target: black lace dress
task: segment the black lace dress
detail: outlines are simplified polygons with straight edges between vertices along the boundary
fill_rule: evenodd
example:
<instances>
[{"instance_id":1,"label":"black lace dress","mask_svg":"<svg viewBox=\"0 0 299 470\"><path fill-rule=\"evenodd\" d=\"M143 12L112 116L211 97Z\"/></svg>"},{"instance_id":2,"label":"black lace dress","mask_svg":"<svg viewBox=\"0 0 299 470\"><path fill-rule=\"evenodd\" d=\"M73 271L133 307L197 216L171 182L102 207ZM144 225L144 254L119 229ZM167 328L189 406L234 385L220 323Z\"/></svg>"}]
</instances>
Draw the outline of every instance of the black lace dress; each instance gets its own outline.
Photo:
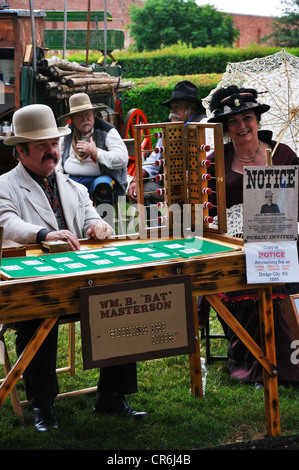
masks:
<instances>
[{"instance_id":1,"label":"black lace dress","mask_svg":"<svg viewBox=\"0 0 299 470\"><path fill-rule=\"evenodd\" d=\"M297 294L299 290L299 284L289 283L282 286L273 286L273 300L275 335L277 366L279 382L299 382L299 363L295 364L291 359L294 348L293 339L282 308L282 302L289 294ZM236 318L260 346L260 339L258 293L254 289L220 294L219 296L230 311L234 314ZM224 331L229 341L228 349L229 365L230 374L240 380L247 382L262 382L263 378L262 368L259 363L243 344L233 331L223 324ZM225 168L227 208L243 202L243 175L235 172L230 168L233 158L233 147L230 143L225 145ZM273 165L297 165L299 161L295 153L286 145L280 143L273 157ZM259 131L259 139L269 144L269 148L274 148L276 142L271 140L272 132L268 131ZM213 153L208 157L213 161Z\"/></svg>"}]
</instances>

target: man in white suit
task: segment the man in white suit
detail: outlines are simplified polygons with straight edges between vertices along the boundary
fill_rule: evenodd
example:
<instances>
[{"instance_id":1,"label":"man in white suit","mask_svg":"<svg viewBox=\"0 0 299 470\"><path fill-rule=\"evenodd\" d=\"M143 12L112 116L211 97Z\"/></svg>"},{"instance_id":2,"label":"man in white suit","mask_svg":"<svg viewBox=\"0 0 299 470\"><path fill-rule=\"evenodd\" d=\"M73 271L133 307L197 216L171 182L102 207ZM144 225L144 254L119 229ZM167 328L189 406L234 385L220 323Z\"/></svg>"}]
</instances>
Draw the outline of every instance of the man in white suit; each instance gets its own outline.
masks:
<instances>
[{"instance_id":1,"label":"man in white suit","mask_svg":"<svg viewBox=\"0 0 299 470\"><path fill-rule=\"evenodd\" d=\"M59 138L71 132L66 128L58 128L53 112L48 106L35 104L17 110L13 117L14 135L4 140L5 145L15 146L19 163L13 170L0 176L0 224L4 229L4 238L24 244L39 243L44 240L67 240L70 250L80 250L79 239L85 237L104 239L112 234L112 229L98 214L91 202L86 187L71 180L68 176L55 170L60 158ZM57 337L58 326L53 328L23 375L27 397L34 410L35 428L39 431L45 431L59 427L54 403L58 390L56 371ZM105 413L116 413L121 416L143 417L146 413L133 411L123 394L137 392L136 364L102 368L98 389L95 410ZM34 321L16 322L17 333L16 340L17 353L20 354L38 327L40 320Z\"/></svg>"}]
</instances>

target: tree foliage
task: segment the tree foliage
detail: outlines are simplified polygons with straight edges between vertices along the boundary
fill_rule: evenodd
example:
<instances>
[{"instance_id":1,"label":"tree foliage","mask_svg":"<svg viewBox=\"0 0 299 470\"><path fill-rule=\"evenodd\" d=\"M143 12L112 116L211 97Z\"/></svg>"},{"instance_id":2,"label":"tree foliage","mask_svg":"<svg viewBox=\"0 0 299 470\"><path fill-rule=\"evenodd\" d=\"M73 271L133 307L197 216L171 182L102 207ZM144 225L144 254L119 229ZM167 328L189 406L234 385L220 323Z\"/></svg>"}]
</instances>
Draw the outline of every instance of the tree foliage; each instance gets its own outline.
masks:
<instances>
[{"instance_id":1,"label":"tree foliage","mask_svg":"<svg viewBox=\"0 0 299 470\"><path fill-rule=\"evenodd\" d=\"M273 33L270 35L264 38L270 44L275 46L286 47L299 47L299 0L286 0L282 1L285 7L283 17L277 18L273 21Z\"/></svg>"},{"instance_id":2,"label":"tree foliage","mask_svg":"<svg viewBox=\"0 0 299 470\"><path fill-rule=\"evenodd\" d=\"M201 7L196 4L196 0L147 0L143 7L139 8L134 4L129 7L129 13L131 18L130 33L135 42L136 48L140 52L144 50L156 50L162 47L172 45L180 42L190 44L194 47L219 46L220 45L227 47L231 46L238 35L238 31L233 28L233 19L230 15L217 11L214 7L207 5Z\"/></svg>"}]
</instances>

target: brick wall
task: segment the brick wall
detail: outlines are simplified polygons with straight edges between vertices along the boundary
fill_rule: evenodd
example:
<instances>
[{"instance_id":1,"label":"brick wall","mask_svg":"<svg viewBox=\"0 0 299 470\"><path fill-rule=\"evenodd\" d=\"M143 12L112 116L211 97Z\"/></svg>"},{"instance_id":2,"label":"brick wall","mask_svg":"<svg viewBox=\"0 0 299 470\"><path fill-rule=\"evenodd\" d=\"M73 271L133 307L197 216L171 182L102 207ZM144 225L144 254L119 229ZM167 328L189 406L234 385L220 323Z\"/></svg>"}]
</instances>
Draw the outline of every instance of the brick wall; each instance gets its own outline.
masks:
<instances>
[{"instance_id":1,"label":"brick wall","mask_svg":"<svg viewBox=\"0 0 299 470\"><path fill-rule=\"evenodd\" d=\"M251 42L258 43L262 37L271 33L272 29L271 25L272 21L271 17L237 14L229 13L234 19L234 27L238 29L240 33L240 37L236 44L236 47L244 47L249 46ZM135 4L138 6L142 6L145 0L106 0L107 9L112 15L114 19L113 23L108 22L108 28L120 29L125 28L125 48L127 48L132 41L129 35L128 25L130 20L127 10L130 5ZM49 0L45 6L45 0L34 0L34 9L39 10L63 10L63 0ZM87 10L87 2L80 0L68 0L67 5L68 10ZM29 0L6 0L11 9L29 9ZM90 0L91 10L104 10L104 0ZM58 27L52 22L48 27L53 28ZM82 28L77 24L74 28Z\"/></svg>"},{"instance_id":2,"label":"brick wall","mask_svg":"<svg viewBox=\"0 0 299 470\"><path fill-rule=\"evenodd\" d=\"M145 0L107 0L106 3L108 11L112 14L114 21L110 23L109 21L106 27L116 29L121 29L125 28L125 48L127 48L132 41L129 36L129 31L127 27L130 21L130 19L127 10L130 5L135 4L138 6L142 6ZM50 0L45 4L45 0L34 0L34 10L63 10L64 4L63 0ZM67 0L67 10L87 10L87 0ZM22 9L29 10L30 8L29 0L6 0L11 9ZM104 0L90 0L90 9L97 11L104 10ZM57 28L55 27L63 28L63 25L59 24L58 27L53 21L47 25L47 28ZM72 27L76 29L80 29L85 26L77 23Z\"/></svg>"},{"instance_id":3,"label":"brick wall","mask_svg":"<svg viewBox=\"0 0 299 470\"><path fill-rule=\"evenodd\" d=\"M236 47L244 47L248 46L252 43L260 43L261 39L265 36L271 34L272 30L272 24L273 18L271 17L249 15L237 14L230 14L234 19L234 28L238 29L240 34L239 38L236 44Z\"/></svg>"}]
</instances>

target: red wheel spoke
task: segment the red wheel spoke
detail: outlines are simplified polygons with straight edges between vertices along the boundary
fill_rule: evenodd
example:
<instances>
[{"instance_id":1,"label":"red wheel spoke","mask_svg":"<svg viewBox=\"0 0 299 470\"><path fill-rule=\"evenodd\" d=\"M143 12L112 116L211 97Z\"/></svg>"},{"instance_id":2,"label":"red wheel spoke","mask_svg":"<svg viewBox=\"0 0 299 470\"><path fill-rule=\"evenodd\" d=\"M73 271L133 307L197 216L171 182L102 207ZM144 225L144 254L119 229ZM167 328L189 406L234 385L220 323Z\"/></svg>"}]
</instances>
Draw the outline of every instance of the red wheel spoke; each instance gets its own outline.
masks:
<instances>
[{"instance_id":1,"label":"red wheel spoke","mask_svg":"<svg viewBox=\"0 0 299 470\"><path fill-rule=\"evenodd\" d=\"M123 124L121 134L123 139L134 139L134 126L141 124L147 124L148 123L147 119L145 115L141 109L131 109L128 113ZM144 137L142 141L141 146L142 150L151 149L151 143L150 130L146 129L141 131L141 136ZM135 176L136 171L135 164L135 156L129 156L129 163L127 171L129 175Z\"/></svg>"}]
</instances>

